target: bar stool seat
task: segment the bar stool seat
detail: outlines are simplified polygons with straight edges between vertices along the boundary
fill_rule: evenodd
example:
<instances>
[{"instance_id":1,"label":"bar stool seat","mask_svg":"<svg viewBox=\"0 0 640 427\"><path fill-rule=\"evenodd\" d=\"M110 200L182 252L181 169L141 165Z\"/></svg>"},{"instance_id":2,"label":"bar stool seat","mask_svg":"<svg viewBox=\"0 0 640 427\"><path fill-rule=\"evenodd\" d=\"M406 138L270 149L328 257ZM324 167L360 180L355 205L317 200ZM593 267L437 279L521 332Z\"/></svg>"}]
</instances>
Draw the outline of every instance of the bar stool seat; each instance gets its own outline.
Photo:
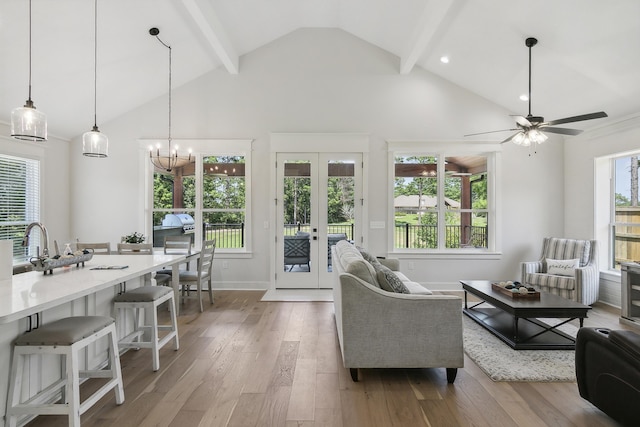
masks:
<instances>
[{"instance_id":1,"label":"bar stool seat","mask_svg":"<svg viewBox=\"0 0 640 427\"><path fill-rule=\"evenodd\" d=\"M16 426L18 417L24 415L69 415L69 426L80 426L80 416L111 390L115 391L116 404L121 405L124 401L123 383L118 352L114 318L101 316L79 316L65 318L43 325L18 337L14 343L6 413L6 426ZM57 354L62 356L64 360L62 378L21 403L24 357L33 354ZM108 340L108 364L106 369L80 371L79 350L106 336ZM106 378L110 380L82 402L80 402L79 384L81 378ZM46 403L61 393L60 403Z\"/></svg>"},{"instance_id":2,"label":"bar stool seat","mask_svg":"<svg viewBox=\"0 0 640 427\"><path fill-rule=\"evenodd\" d=\"M118 348L152 348L152 355L153 372L160 368L159 350L172 339L174 340L174 349L179 350L179 343L174 295L172 288L163 286L144 286L119 294L114 300L114 308L116 312L116 316L120 321L119 311L133 310L133 332L118 341ZM159 325L157 309L160 305L168 300L171 320L171 325ZM150 324L140 323L140 314L144 314ZM158 332L162 330L170 331L161 338ZM146 332L149 340L143 341Z\"/></svg>"}]
</instances>

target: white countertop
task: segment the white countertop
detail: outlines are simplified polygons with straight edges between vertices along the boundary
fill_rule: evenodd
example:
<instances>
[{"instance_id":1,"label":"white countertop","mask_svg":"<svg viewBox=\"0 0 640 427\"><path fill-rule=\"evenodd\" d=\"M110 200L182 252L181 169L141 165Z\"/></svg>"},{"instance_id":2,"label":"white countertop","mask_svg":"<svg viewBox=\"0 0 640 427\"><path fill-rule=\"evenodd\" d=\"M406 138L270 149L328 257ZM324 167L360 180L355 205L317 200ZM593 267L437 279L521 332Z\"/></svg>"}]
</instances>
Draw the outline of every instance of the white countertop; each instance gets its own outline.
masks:
<instances>
[{"instance_id":1,"label":"white countertop","mask_svg":"<svg viewBox=\"0 0 640 427\"><path fill-rule=\"evenodd\" d=\"M186 255L166 255L159 253L152 255L94 255L92 259L86 262L84 267L73 266L53 269L53 275L34 271L15 275L10 279L0 281L0 323L8 323L93 293L157 270L162 267L186 261ZM127 265L128 268L120 270L92 270L92 268L103 265Z\"/></svg>"}]
</instances>

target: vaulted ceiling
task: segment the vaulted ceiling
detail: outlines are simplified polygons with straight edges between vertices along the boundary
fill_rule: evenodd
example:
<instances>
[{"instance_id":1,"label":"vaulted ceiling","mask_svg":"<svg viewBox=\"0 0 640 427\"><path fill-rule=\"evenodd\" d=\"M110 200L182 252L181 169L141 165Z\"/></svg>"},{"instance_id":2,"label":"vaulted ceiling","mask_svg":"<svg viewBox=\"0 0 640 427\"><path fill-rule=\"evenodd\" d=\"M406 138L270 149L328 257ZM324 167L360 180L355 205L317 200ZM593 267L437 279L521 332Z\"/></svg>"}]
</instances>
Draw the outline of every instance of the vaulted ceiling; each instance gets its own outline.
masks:
<instances>
[{"instance_id":1,"label":"vaulted ceiling","mask_svg":"<svg viewBox=\"0 0 640 427\"><path fill-rule=\"evenodd\" d=\"M98 0L98 124L106 122L167 92L167 52L147 31L158 26L161 38L173 48L173 88L220 67L231 73L242 73L241 57L299 28L338 28L398 56L398 74L412 73L421 68L450 81L516 114L527 114L527 104L518 98L527 92L528 52L523 40L533 35L540 41L533 51L532 113L552 119L605 110L612 121L640 112L640 1L634 0L305 0ZM94 0L32 0L32 98L37 108L48 114L50 134L71 139L90 129L93 123L94 47ZM25 103L28 91L29 37L28 0L1 0L0 9L0 121L9 122L10 110ZM571 127L586 128L596 124L594 120ZM442 55L450 58L447 64L441 62Z\"/></svg>"}]
</instances>

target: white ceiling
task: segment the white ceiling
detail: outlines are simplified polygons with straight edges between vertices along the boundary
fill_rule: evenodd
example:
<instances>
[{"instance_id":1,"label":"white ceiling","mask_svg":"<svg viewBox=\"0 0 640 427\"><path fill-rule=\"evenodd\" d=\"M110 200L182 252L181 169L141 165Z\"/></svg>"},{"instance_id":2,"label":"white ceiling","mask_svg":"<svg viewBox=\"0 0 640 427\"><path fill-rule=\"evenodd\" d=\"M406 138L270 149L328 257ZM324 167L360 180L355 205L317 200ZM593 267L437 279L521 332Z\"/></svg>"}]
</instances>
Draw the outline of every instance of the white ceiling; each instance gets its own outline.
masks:
<instances>
[{"instance_id":1,"label":"white ceiling","mask_svg":"<svg viewBox=\"0 0 640 427\"><path fill-rule=\"evenodd\" d=\"M533 51L532 113L553 119L604 110L611 118L579 123L570 127L585 128L640 112L640 1L636 0L182 0L98 0L98 124L106 122L167 92L167 51L147 31L158 26L161 38L173 47L173 88L181 85L219 66L231 73L243 73L238 58L297 29L307 27L338 28L398 56L398 73L411 73L419 66L520 115L527 114L527 104L517 98L527 91L528 51L523 40L532 35L540 41ZM32 54L32 98L37 108L47 113L50 133L68 139L79 135L93 126L93 0L33 0ZM0 121L9 122L10 110L25 103L28 91L28 0L1 0L0 11ZM449 65L439 62L442 55L450 56Z\"/></svg>"}]
</instances>

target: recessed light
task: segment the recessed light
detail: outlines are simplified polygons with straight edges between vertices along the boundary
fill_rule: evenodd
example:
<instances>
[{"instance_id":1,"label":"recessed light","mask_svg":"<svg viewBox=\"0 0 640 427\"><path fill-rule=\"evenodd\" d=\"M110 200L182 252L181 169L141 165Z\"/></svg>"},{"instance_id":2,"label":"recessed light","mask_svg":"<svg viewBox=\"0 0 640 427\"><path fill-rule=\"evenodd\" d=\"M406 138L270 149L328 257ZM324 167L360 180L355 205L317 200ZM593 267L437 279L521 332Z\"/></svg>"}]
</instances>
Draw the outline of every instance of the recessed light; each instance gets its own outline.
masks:
<instances>
[{"instance_id":1,"label":"recessed light","mask_svg":"<svg viewBox=\"0 0 640 427\"><path fill-rule=\"evenodd\" d=\"M523 95L520 95L519 99L522 101L528 101L529 98L528 97L526 94L521 94Z\"/></svg>"},{"instance_id":2,"label":"recessed light","mask_svg":"<svg viewBox=\"0 0 640 427\"><path fill-rule=\"evenodd\" d=\"M445 56L442 56L440 59L441 62L446 64L449 63L449 57Z\"/></svg>"}]
</instances>

